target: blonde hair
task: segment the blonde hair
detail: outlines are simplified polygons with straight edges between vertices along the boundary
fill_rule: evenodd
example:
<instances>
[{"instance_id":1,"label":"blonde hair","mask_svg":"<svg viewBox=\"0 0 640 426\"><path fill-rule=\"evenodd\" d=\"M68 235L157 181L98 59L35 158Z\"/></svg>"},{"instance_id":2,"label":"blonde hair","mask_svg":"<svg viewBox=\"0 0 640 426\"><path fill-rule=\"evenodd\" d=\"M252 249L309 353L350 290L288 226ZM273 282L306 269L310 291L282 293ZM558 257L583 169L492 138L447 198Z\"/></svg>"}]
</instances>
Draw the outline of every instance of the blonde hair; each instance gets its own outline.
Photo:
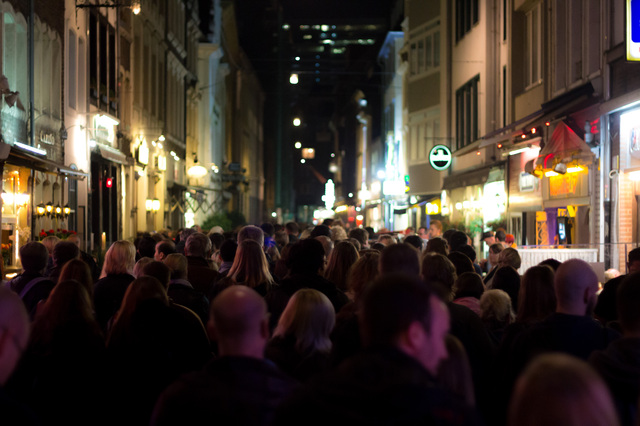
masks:
<instances>
[{"instance_id":1,"label":"blonde hair","mask_svg":"<svg viewBox=\"0 0 640 426\"><path fill-rule=\"evenodd\" d=\"M248 239L244 239L238 247L234 261L227 275L238 283L254 288L262 283L266 282L268 286L272 285L274 281L269 269L267 260L263 250L259 243L254 240Z\"/></svg>"},{"instance_id":2,"label":"blonde hair","mask_svg":"<svg viewBox=\"0 0 640 426\"><path fill-rule=\"evenodd\" d=\"M515 315L512 308L511 298L505 291L498 289L492 289L484 292L480 298L480 302L481 318L486 322L492 322L495 324L507 325L512 323L515 319Z\"/></svg>"},{"instance_id":3,"label":"blonde hair","mask_svg":"<svg viewBox=\"0 0 640 426\"><path fill-rule=\"evenodd\" d=\"M575 357L559 353L542 354L532 361L517 381L509 408L508 425L529 426L539 425L554 426L558 425L567 426L614 426L619 424L615 407L607 386L597 373L584 361Z\"/></svg>"},{"instance_id":4,"label":"blonde hair","mask_svg":"<svg viewBox=\"0 0 640 426\"><path fill-rule=\"evenodd\" d=\"M330 228L331 240L335 243L347 239L347 235L346 231L343 227L338 225L335 225Z\"/></svg>"},{"instance_id":5,"label":"blonde hair","mask_svg":"<svg viewBox=\"0 0 640 426\"><path fill-rule=\"evenodd\" d=\"M120 240L113 243L108 250L105 257L100 278L104 278L108 275L115 274L124 274L124 273L132 275L135 262L135 255L136 251L135 246L131 242L124 240Z\"/></svg>"},{"instance_id":6,"label":"blonde hair","mask_svg":"<svg viewBox=\"0 0 640 426\"><path fill-rule=\"evenodd\" d=\"M40 242L47 248L49 255L52 253L55 246L61 239L54 235L50 235L46 237Z\"/></svg>"},{"instance_id":7,"label":"blonde hair","mask_svg":"<svg viewBox=\"0 0 640 426\"><path fill-rule=\"evenodd\" d=\"M335 310L328 298L321 292L311 289L300 289L289 300L286 307L281 316L273 335L275 337L284 337L292 334L296 340L295 348L299 353L330 352L332 344L330 338L330 334L335 324Z\"/></svg>"}]
</instances>

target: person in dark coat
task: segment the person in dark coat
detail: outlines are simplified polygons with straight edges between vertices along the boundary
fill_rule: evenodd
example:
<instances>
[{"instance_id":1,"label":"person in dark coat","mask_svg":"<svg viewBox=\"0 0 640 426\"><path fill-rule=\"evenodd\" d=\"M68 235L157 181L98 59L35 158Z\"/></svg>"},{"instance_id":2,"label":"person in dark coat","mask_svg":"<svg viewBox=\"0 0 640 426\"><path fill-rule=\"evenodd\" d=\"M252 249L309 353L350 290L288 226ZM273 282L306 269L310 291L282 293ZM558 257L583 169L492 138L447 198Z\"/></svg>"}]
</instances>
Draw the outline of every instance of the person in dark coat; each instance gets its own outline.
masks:
<instances>
[{"instance_id":1,"label":"person in dark coat","mask_svg":"<svg viewBox=\"0 0 640 426\"><path fill-rule=\"evenodd\" d=\"M628 274L619 287L617 293L617 313L623 333L622 338L614 341L604 350L592 352L589 362L600 374L608 385L617 408L620 419L622 425L636 425L638 416L638 400L640 396L640 309L640 272Z\"/></svg>"},{"instance_id":2,"label":"person in dark coat","mask_svg":"<svg viewBox=\"0 0 640 426\"><path fill-rule=\"evenodd\" d=\"M207 324L209 313L209 300L205 295L195 290L189 281L187 280L188 272L187 260L185 256L177 253L173 253L165 257L163 263L170 269L170 279L167 292L170 299L174 302L184 306L196 313L203 323Z\"/></svg>"},{"instance_id":3,"label":"person in dark coat","mask_svg":"<svg viewBox=\"0 0 640 426\"><path fill-rule=\"evenodd\" d=\"M218 272L213 269L212 265L208 259L211 248L211 241L206 235L197 232L190 235L187 239L185 246L184 251L188 264L188 280L195 289L211 299L211 293L213 286L217 279Z\"/></svg>"},{"instance_id":4,"label":"person in dark coat","mask_svg":"<svg viewBox=\"0 0 640 426\"><path fill-rule=\"evenodd\" d=\"M439 386L434 378L439 364L447 355L444 339L449 328L448 309L418 277L391 273L376 280L364 294L361 328L365 350L342 363L334 372L320 376L290 398L276 413L275 425L286 425L295 424L303 418L306 425L349 424L405 425L410 424L451 425L477 424L477 415L461 399Z\"/></svg>"},{"instance_id":5,"label":"person in dark coat","mask_svg":"<svg viewBox=\"0 0 640 426\"><path fill-rule=\"evenodd\" d=\"M10 288L21 297L32 321L35 317L37 306L40 301L46 300L55 284L54 281L43 275L49 259L49 254L47 249L41 242L30 242L20 247L19 254L23 269L23 273L13 278L8 284Z\"/></svg>"},{"instance_id":6,"label":"person in dark coat","mask_svg":"<svg viewBox=\"0 0 640 426\"><path fill-rule=\"evenodd\" d=\"M134 280L133 271L136 253L134 245L130 242L125 240L121 240L113 243L107 252L105 258L100 279L96 283L94 289L94 305L96 313L96 318L104 333L107 331L109 322L111 318L119 309L126 291L130 283Z\"/></svg>"},{"instance_id":7,"label":"person in dark coat","mask_svg":"<svg viewBox=\"0 0 640 426\"><path fill-rule=\"evenodd\" d=\"M59 276L64 265L71 260L78 258L80 251L78 247L75 243L63 240L57 243L52 252L53 264L53 268L49 276L54 282L58 282Z\"/></svg>"},{"instance_id":8,"label":"person in dark coat","mask_svg":"<svg viewBox=\"0 0 640 426\"><path fill-rule=\"evenodd\" d=\"M269 425L276 408L298 385L271 363L264 360L264 350L269 337L268 316L265 300L253 290L245 286L233 286L221 292L213 302L208 326L210 334L218 345L220 358L209 362L203 370L185 375L173 383L160 395L152 414L151 425L156 426L181 424L252 425Z\"/></svg>"},{"instance_id":9,"label":"person in dark coat","mask_svg":"<svg viewBox=\"0 0 640 426\"><path fill-rule=\"evenodd\" d=\"M618 319L617 304L617 290L627 275L621 275L606 282L598 297L594 312L595 317L605 324ZM630 274L637 272L640 272L640 247L629 251L628 258L627 268Z\"/></svg>"},{"instance_id":10,"label":"person in dark coat","mask_svg":"<svg viewBox=\"0 0 640 426\"><path fill-rule=\"evenodd\" d=\"M281 282L279 286L273 288L266 298L271 310L271 326L275 327L291 296L301 288L310 288L320 291L331 301L336 313L349 301L347 296L332 283L322 277L325 261L324 249L321 243L312 237L300 241L292 246L287 259L287 266L290 272Z\"/></svg>"}]
</instances>

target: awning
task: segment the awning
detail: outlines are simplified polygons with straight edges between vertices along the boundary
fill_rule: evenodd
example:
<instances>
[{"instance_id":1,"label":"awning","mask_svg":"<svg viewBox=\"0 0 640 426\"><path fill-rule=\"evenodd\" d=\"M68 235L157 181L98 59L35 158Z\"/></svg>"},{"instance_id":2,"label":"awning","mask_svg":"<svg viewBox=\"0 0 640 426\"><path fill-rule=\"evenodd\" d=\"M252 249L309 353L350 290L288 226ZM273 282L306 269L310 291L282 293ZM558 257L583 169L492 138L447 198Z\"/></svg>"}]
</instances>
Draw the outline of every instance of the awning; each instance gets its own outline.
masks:
<instances>
[{"instance_id":1,"label":"awning","mask_svg":"<svg viewBox=\"0 0 640 426\"><path fill-rule=\"evenodd\" d=\"M520 119L504 127L491 132L482 137L481 140L482 140L479 146L481 148L492 145L499 142L511 139L513 130L518 127L533 120L538 118L544 114L544 110L541 109Z\"/></svg>"},{"instance_id":2,"label":"awning","mask_svg":"<svg viewBox=\"0 0 640 426\"><path fill-rule=\"evenodd\" d=\"M500 162L494 163L489 165L472 170L452 174L444 178L443 189L446 190L475 185L482 185L487 182L491 170L505 164L505 160Z\"/></svg>"},{"instance_id":3,"label":"awning","mask_svg":"<svg viewBox=\"0 0 640 426\"><path fill-rule=\"evenodd\" d=\"M119 150L115 148L105 145L101 144L97 144L98 151L101 156L105 159L109 160L116 163L125 165L130 163L127 160L127 156Z\"/></svg>"},{"instance_id":4,"label":"awning","mask_svg":"<svg viewBox=\"0 0 640 426\"><path fill-rule=\"evenodd\" d=\"M20 148L13 146L7 160L11 163L20 166L25 167L44 172L52 172L67 175L73 178L81 180L86 178L90 175L84 171L73 169L42 157L40 157L20 149Z\"/></svg>"}]
</instances>

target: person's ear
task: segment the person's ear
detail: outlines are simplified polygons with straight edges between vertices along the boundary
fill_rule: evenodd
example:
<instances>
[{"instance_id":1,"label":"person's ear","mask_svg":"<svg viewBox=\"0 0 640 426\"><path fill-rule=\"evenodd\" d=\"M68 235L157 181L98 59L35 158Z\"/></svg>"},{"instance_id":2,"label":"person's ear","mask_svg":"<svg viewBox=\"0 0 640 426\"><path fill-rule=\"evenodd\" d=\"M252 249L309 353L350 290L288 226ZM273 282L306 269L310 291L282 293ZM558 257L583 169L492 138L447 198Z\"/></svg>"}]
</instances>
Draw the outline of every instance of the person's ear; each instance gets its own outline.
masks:
<instances>
[{"instance_id":1,"label":"person's ear","mask_svg":"<svg viewBox=\"0 0 640 426\"><path fill-rule=\"evenodd\" d=\"M405 342L409 347L413 349L417 349L421 348L423 341L426 337L426 333L422 324L418 321L413 321L409 326L406 331L405 338Z\"/></svg>"}]
</instances>

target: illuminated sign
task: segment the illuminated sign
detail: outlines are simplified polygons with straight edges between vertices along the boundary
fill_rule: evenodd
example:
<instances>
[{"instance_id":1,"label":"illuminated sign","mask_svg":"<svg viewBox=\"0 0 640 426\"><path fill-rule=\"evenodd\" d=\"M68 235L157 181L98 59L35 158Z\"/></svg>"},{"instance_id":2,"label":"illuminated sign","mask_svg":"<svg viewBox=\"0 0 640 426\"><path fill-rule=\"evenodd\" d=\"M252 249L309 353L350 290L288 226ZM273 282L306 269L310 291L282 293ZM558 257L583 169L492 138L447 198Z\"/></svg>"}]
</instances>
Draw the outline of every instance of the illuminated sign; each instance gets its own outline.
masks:
<instances>
[{"instance_id":1,"label":"illuminated sign","mask_svg":"<svg viewBox=\"0 0 640 426\"><path fill-rule=\"evenodd\" d=\"M425 211L427 215L436 215L440 213L441 211L441 200L437 199L430 202L428 202L425 207Z\"/></svg>"},{"instance_id":2,"label":"illuminated sign","mask_svg":"<svg viewBox=\"0 0 640 426\"><path fill-rule=\"evenodd\" d=\"M626 25L626 57L627 61L640 61L640 0L626 0L626 14L627 18Z\"/></svg>"},{"instance_id":3,"label":"illuminated sign","mask_svg":"<svg viewBox=\"0 0 640 426\"><path fill-rule=\"evenodd\" d=\"M429 154L429 161L431 165L435 170L440 171L445 170L451 166L452 160L452 155L450 150L447 146L441 145L435 145L431 150Z\"/></svg>"},{"instance_id":4,"label":"illuminated sign","mask_svg":"<svg viewBox=\"0 0 640 426\"><path fill-rule=\"evenodd\" d=\"M98 114L94 116L94 136L97 141L111 145L113 145L115 141L116 127L120 122L106 115L102 115Z\"/></svg>"}]
</instances>

